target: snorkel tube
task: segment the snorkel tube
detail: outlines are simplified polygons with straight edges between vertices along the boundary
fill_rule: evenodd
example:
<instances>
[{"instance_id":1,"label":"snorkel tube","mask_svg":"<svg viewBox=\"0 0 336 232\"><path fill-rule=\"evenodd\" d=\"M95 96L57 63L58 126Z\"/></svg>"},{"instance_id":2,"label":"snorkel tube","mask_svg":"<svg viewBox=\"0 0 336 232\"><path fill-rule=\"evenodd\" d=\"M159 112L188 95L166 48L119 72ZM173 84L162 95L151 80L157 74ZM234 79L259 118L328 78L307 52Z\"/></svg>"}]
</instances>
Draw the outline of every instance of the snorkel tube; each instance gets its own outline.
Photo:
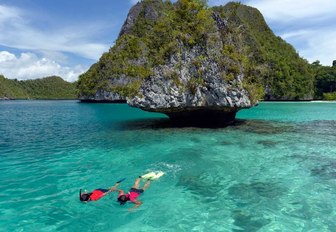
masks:
<instances>
[{"instance_id":1,"label":"snorkel tube","mask_svg":"<svg viewBox=\"0 0 336 232\"><path fill-rule=\"evenodd\" d=\"M81 201L81 197L82 193L81 195L82 189L80 189L79 194L79 198Z\"/></svg>"},{"instance_id":2,"label":"snorkel tube","mask_svg":"<svg viewBox=\"0 0 336 232\"><path fill-rule=\"evenodd\" d=\"M123 178L118 181L115 183L120 183L126 179L127 178Z\"/></svg>"}]
</instances>

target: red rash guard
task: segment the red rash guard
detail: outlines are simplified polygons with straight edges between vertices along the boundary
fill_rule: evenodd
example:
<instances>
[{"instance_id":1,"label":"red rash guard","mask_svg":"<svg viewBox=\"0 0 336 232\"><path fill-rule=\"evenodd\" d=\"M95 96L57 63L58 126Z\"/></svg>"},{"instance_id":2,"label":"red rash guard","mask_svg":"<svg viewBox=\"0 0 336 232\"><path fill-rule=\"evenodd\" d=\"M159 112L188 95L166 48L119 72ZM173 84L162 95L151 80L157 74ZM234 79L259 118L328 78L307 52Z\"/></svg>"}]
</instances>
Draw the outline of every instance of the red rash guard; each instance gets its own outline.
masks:
<instances>
[{"instance_id":1,"label":"red rash guard","mask_svg":"<svg viewBox=\"0 0 336 232\"><path fill-rule=\"evenodd\" d=\"M98 200L104 196L104 192L100 190L94 190L90 196L90 200L93 201L94 201Z\"/></svg>"}]
</instances>

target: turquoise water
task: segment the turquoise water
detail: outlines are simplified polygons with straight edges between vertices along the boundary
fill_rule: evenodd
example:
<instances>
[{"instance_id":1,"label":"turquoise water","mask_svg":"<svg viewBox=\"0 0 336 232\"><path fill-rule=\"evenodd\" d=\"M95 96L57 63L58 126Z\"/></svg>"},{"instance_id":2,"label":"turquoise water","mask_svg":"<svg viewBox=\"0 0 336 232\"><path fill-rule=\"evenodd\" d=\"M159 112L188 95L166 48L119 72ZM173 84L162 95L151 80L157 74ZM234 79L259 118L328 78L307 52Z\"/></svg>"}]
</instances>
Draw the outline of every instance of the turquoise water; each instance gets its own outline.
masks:
<instances>
[{"instance_id":1,"label":"turquoise water","mask_svg":"<svg viewBox=\"0 0 336 232\"><path fill-rule=\"evenodd\" d=\"M0 231L238 231L336 231L336 103L263 103L252 109L238 112L238 122L233 126L215 129L199 128L172 128L164 115L144 112L121 104L81 104L74 101L1 101L0 106ZM126 210L133 205L121 206L116 202L116 192L98 201L82 205L78 199L79 188L90 190L101 187L109 187L122 177L128 178L119 186L127 191L137 176L153 170L163 170L166 174L157 181L153 181L150 187L140 198L143 202L140 208L132 212Z\"/></svg>"}]
</instances>

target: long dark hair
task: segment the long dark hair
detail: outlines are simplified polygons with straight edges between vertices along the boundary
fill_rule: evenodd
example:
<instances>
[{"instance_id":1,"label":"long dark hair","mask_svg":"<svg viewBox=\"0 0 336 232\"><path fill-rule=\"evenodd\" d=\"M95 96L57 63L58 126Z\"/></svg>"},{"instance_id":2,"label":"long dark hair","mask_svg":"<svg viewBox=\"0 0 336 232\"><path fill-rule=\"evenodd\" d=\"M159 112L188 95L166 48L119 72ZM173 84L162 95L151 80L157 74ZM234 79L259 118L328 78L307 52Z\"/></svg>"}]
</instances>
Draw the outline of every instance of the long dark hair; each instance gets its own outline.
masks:
<instances>
[{"instance_id":1,"label":"long dark hair","mask_svg":"<svg viewBox=\"0 0 336 232\"><path fill-rule=\"evenodd\" d=\"M129 199L130 198L125 195L120 195L122 196L118 197L118 202L121 204L119 205L124 205Z\"/></svg>"}]
</instances>

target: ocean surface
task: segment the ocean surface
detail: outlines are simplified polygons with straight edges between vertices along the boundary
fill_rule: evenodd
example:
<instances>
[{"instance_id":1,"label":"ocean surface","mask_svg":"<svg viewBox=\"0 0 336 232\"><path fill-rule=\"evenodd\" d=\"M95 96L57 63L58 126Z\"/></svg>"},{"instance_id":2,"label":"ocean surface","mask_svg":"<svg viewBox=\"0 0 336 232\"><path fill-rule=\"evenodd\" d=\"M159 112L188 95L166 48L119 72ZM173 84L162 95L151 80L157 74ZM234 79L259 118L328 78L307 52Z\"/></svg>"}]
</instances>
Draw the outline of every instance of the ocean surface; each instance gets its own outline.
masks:
<instances>
[{"instance_id":1,"label":"ocean surface","mask_svg":"<svg viewBox=\"0 0 336 232\"><path fill-rule=\"evenodd\" d=\"M165 115L145 112L122 104L86 104L73 101L0 101L0 231L203 231L317 231L336 231L336 104L307 102L301 103L262 103L252 109L239 111L236 125L223 128L172 127ZM96 188L108 188L121 178L127 179L119 185L121 189L128 190L139 175L156 170L164 171L165 175L152 183L146 192L138 198L144 203L137 209L129 213L132 204L121 206L116 202L117 194L113 193L98 201L85 204L79 201L79 188L91 191Z\"/></svg>"}]
</instances>

